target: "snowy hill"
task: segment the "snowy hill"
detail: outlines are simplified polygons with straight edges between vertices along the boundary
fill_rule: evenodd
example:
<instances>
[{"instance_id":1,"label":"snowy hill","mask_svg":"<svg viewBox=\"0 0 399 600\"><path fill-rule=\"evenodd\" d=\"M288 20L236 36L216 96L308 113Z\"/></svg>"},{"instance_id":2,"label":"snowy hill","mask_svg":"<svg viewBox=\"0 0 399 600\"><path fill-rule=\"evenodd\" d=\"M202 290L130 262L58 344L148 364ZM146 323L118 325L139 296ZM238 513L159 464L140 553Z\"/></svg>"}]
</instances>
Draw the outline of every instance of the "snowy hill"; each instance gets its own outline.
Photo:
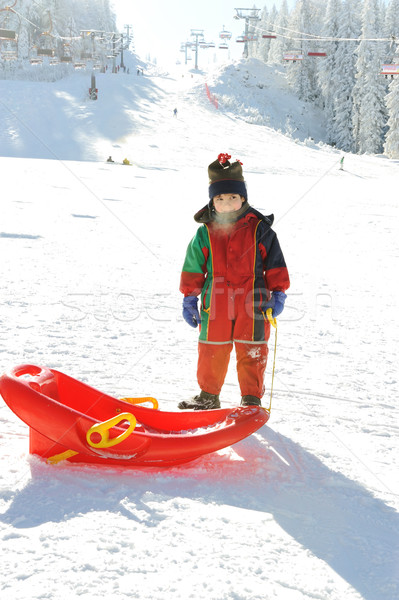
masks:
<instances>
[{"instance_id":1,"label":"snowy hill","mask_svg":"<svg viewBox=\"0 0 399 600\"><path fill-rule=\"evenodd\" d=\"M86 100L90 76L81 72L57 83L0 81L1 253L0 371L25 362L55 367L112 395L151 395L158 398L161 410L176 410L177 402L196 393L197 333L183 322L178 284L185 248L197 227L191 215L208 201L207 165L225 150L243 161L251 204L266 213L275 212L275 226L293 279L285 311L279 320L276 379L271 419L259 432L230 448L174 469L99 469L62 463L52 467L28 455L28 429L2 402L0 406L0 590L3 597L22 600L81 598L164 600L393 600L399 596L398 562L399 504L397 413L398 307L391 283L399 252L397 231L398 205L392 193L398 177L399 163L378 157L346 155L344 171L338 170L341 154L323 145L298 143L281 133L291 101L279 73L264 72L261 78L256 61L228 67L213 75L137 74L106 74L98 79L99 101ZM235 406L240 399L233 359L221 397L222 406ZM318 127L315 113L299 119L303 106L290 111L306 139ZM205 80L222 102L219 111L206 99ZM128 156L134 166L105 163L108 154L119 161ZM255 123L247 122L241 105L247 98ZM250 86L241 93L240 79L247 69ZM258 94L267 94L269 108L262 108ZM271 360L266 383L270 386Z\"/></svg>"},{"instance_id":2,"label":"snowy hill","mask_svg":"<svg viewBox=\"0 0 399 600\"><path fill-rule=\"evenodd\" d=\"M220 109L243 119L248 123L265 125L301 141L311 138L317 142L325 140L326 134L323 124L324 118L323 112L310 103L303 102L292 92L286 80L285 67L280 65L268 65L257 59L252 58L248 60L241 60L218 68L208 77L208 85L218 99Z\"/></svg>"}]
</instances>

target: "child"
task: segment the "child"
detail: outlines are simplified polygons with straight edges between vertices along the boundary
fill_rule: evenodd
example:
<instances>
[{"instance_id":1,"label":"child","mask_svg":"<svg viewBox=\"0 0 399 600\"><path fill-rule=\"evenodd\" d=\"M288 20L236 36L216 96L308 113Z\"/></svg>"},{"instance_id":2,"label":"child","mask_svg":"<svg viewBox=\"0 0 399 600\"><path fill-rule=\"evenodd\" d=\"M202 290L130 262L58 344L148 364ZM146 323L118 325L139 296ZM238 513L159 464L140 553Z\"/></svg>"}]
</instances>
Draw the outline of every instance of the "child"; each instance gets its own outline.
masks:
<instances>
[{"instance_id":1,"label":"child","mask_svg":"<svg viewBox=\"0 0 399 600\"><path fill-rule=\"evenodd\" d=\"M274 318L282 312L286 296L284 292L289 286L289 278L283 255L276 235L271 228L274 217L262 215L248 204L246 187L240 161L230 163L230 154L220 154L217 160L208 166L210 203L199 211L194 218L201 225L188 247L181 277L180 291L184 294L183 305L183 316L189 325L197 327L200 323L199 350L197 377L201 393L190 400L180 402L178 408L199 410L220 408L219 396L227 371L230 355L234 342L236 351L238 380L240 385L242 406L260 405L264 390L264 380L268 351L267 341L270 335L270 325L266 315L267 308L272 308ZM198 309L198 297L201 293L200 315Z\"/></svg>"}]
</instances>

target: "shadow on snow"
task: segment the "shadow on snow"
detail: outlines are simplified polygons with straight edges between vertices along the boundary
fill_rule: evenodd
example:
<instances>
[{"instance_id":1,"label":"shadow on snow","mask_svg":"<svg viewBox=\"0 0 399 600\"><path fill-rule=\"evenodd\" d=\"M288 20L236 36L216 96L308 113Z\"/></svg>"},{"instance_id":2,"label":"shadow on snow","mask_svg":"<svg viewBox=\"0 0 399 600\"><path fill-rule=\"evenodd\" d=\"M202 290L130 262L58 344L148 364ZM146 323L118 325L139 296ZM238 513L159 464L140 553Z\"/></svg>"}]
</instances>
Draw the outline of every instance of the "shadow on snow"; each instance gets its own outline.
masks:
<instances>
[{"instance_id":1,"label":"shadow on snow","mask_svg":"<svg viewBox=\"0 0 399 600\"><path fill-rule=\"evenodd\" d=\"M234 446L235 458L215 453L201 458L189 464L165 470L150 468L120 470L113 468L100 470L92 466L73 466L65 463L56 467L45 464L33 457L31 464L32 478L25 488L14 495L0 520L17 528L35 527L47 522L61 522L92 511L106 511L120 514L145 526L156 527L165 517L161 510L148 506L143 496L149 493L162 495L162 502L175 498L192 500L222 506L226 505L271 514L275 520L294 540L326 563L362 595L365 600L392 600L399 559L398 547L392 548L392 540L399 539L399 516L396 512L357 483L325 466L321 461L296 443L265 426L261 431ZM261 524L267 537L267 520Z\"/></svg>"}]
</instances>

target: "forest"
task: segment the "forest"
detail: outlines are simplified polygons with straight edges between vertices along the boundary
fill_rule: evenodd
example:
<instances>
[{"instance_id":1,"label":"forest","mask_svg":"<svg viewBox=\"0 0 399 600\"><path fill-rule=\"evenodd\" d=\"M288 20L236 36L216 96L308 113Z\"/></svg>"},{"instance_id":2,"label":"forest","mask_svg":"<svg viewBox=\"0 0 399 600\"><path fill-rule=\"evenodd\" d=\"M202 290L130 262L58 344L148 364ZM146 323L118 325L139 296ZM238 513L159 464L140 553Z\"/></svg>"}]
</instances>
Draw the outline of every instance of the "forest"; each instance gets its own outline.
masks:
<instances>
[{"instance_id":1,"label":"forest","mask_svg":"<svg viewBox=\"0 0 399 600\"><path fill-rule=\"evenodd\" d=\"M329 144L348 152L375 154L384 152L391 158L399 158L399 0L382 1L378 0L298 0L290 12L286 0L283 0L280 10L263 8L258 20L251 20L248 32L248 54L270 64L286 64L289 83L300 99L314 103L323 109Z\"/></svg>"},{"instance_id":2,"label":"forest","mask_svg":"<svg viewBox=\"0 0 399 600\"><path fill-rule=\"evenodd\" d=\"M72 63L75 67L84 66L84 59L94 59L97 67L103 66L106 57L118 51L122 39L116 29L115 16L110 6L109 0L9 0L0 2L0 69L4 78L26 78L29 71L25 66L42 64L44 60L53 67L63 63ZM52 69L58 76L63 73L61 69Z\"/></svg>"}]
</instances>

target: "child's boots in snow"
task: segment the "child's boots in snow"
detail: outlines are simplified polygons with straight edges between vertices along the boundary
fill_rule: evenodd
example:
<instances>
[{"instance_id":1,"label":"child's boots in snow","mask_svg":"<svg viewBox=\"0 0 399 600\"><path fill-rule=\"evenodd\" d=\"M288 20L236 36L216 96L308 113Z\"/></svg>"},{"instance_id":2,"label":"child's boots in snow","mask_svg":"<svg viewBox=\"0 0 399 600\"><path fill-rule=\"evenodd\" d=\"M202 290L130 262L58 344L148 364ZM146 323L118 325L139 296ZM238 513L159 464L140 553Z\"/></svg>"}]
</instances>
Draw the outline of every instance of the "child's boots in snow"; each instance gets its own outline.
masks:
<instances>
[{"instance_id":1,"label":"child's boots in snow","mask_svg":"<svg viewBox=\"0 0 399 600\"><path fill-rule=\"evenodd\" d=\"M261 402L259 398L255 396L249 395L244 395L242 398L241 402L241 406L261 406Z\"/></svg>"},{"instance_id":2,"label":"child's boots in snow","mask_svg":"<svg viewBox=\"0 0 399 600\"><path fill-rule=\"evenodd\" d=\"M201 391L200 394L191 399L187 401L183 401L178 404L178 409L205 410L216 409L220 407L219 395L216 395Z\"/></svg>"}]
</instances>

